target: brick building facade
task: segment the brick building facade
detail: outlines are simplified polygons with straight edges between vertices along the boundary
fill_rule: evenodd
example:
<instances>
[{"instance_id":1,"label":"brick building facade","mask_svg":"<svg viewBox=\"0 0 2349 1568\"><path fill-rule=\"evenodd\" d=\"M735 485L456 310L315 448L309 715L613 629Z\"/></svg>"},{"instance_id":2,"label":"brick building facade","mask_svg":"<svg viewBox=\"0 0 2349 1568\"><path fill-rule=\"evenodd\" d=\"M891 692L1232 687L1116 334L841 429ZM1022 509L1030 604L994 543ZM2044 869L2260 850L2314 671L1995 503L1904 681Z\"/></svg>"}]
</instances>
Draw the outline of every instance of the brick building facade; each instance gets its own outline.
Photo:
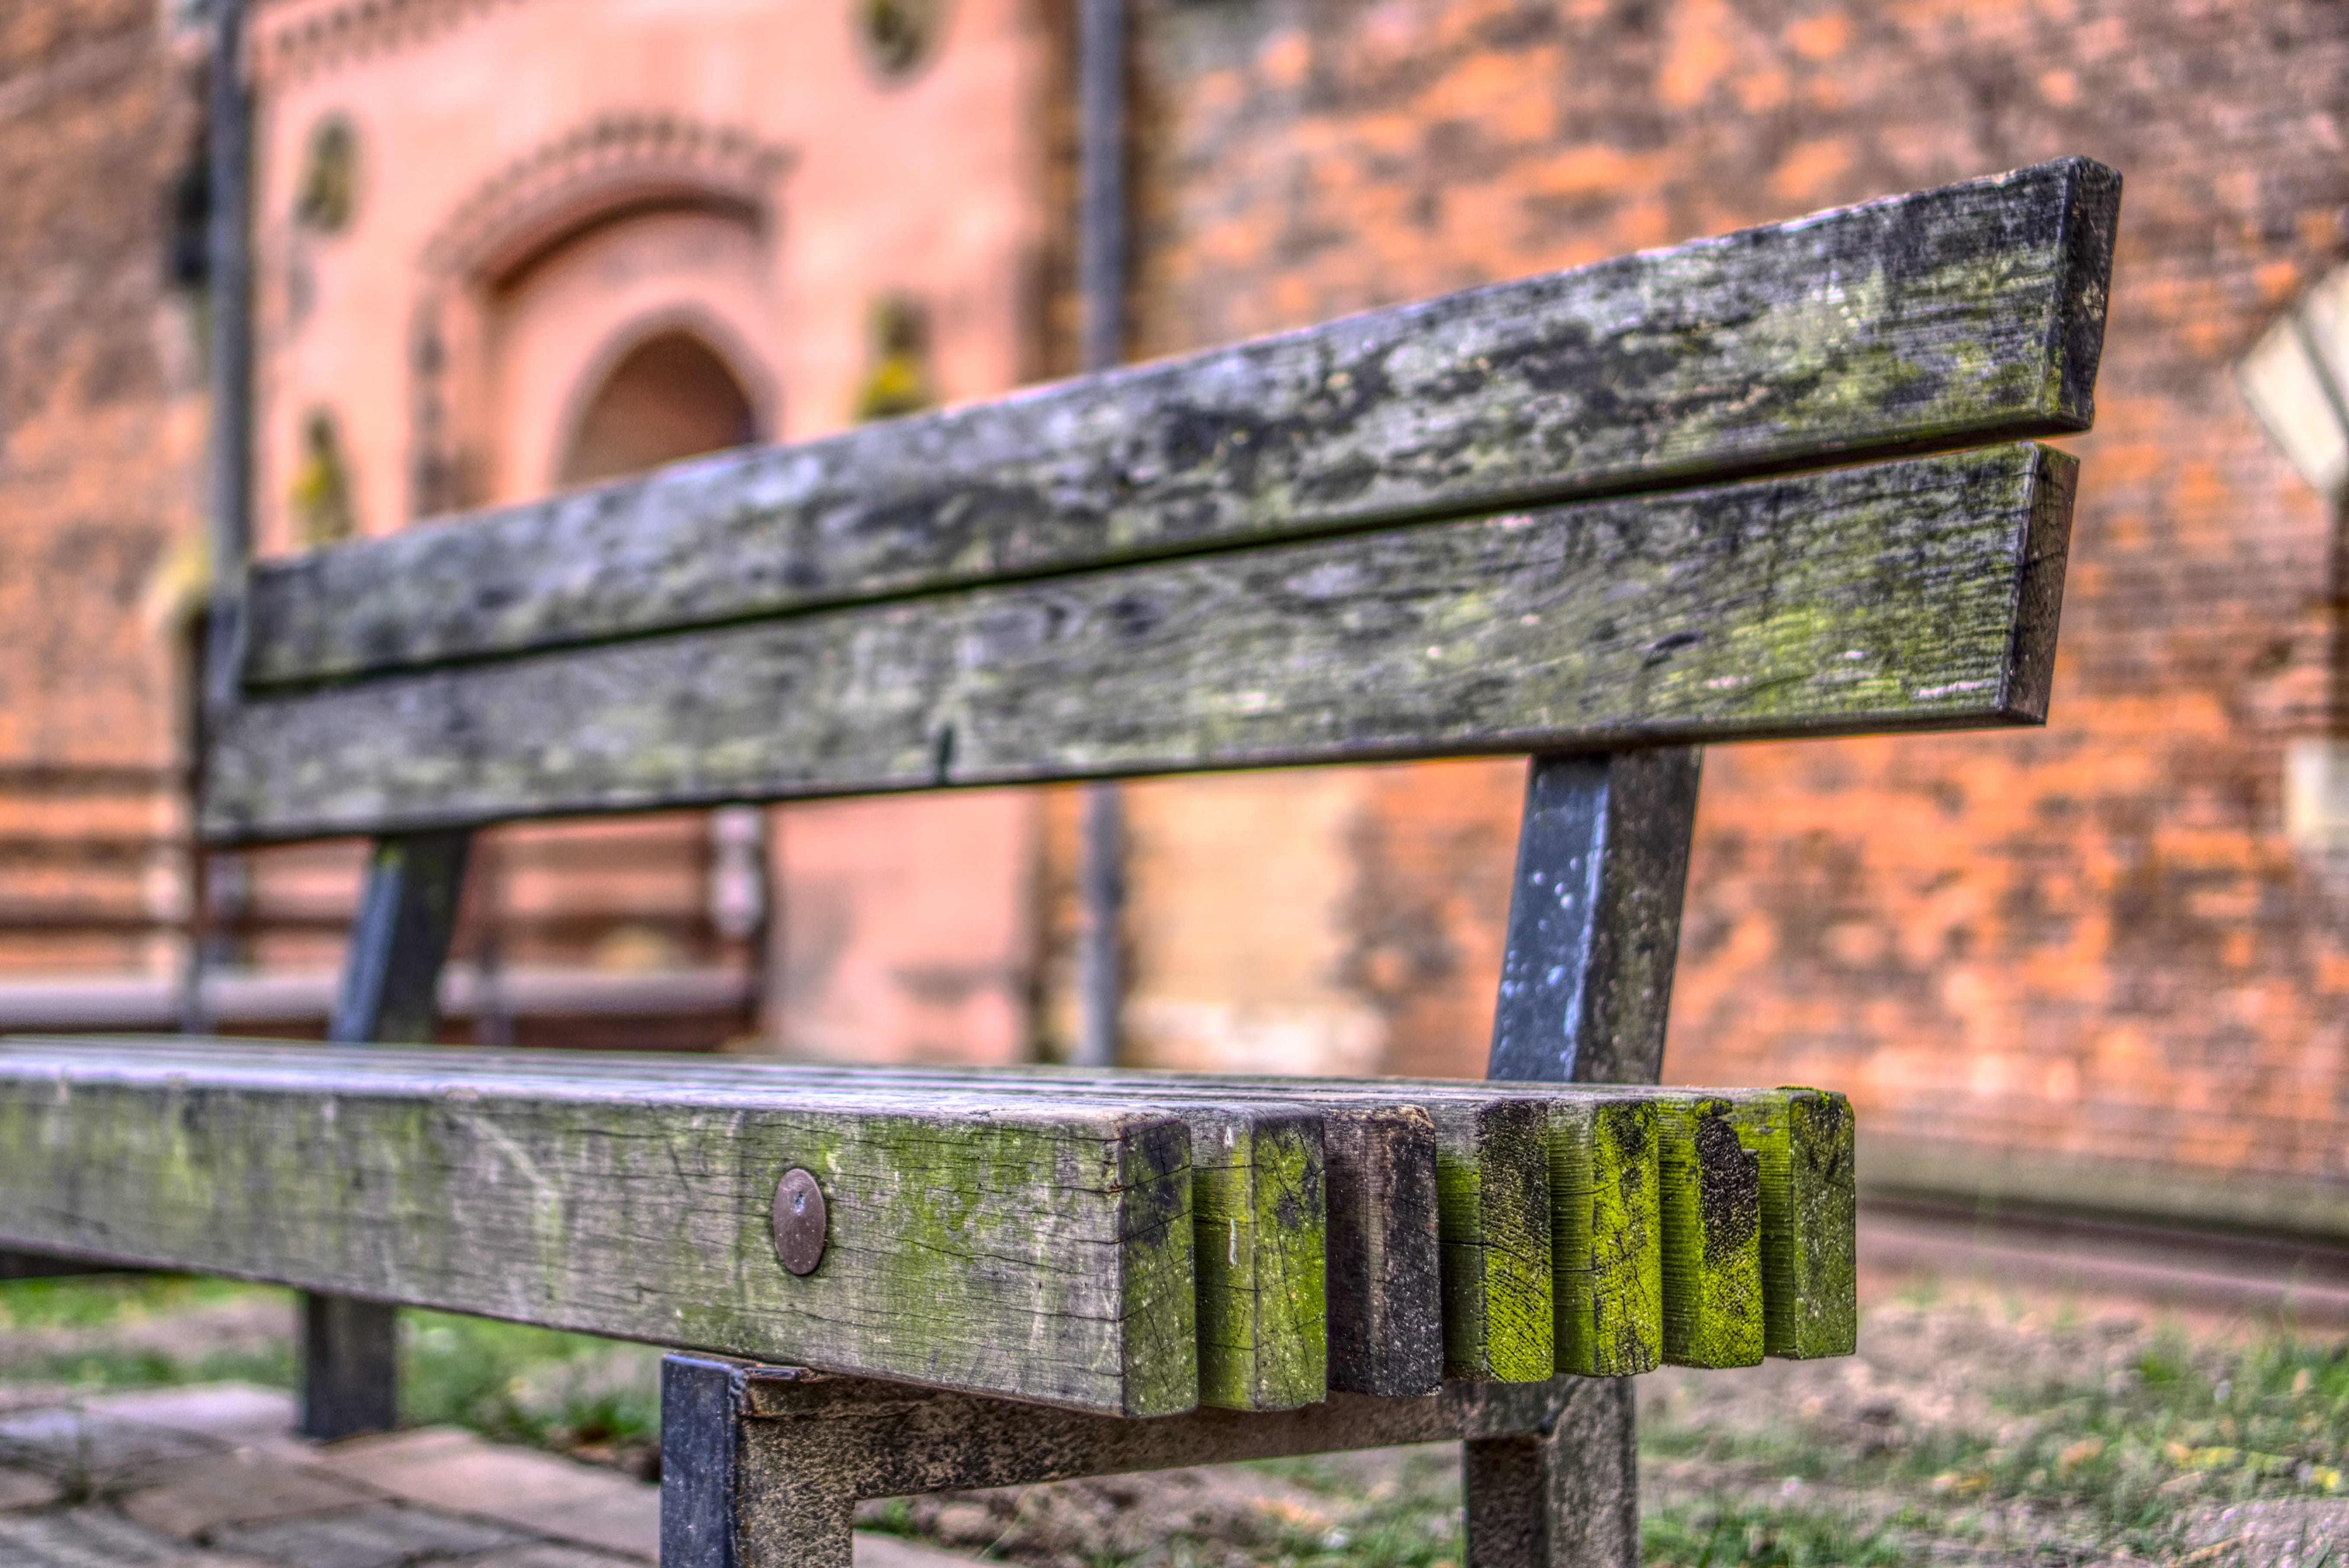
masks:
<instances>
[{"instance_id":1,"label":"brick building facade","mask_svg":"<svg viewBox=\"0 0 2349 1568\"><path fill-rule=\"evenodd\" d=\"M1940 1189L1992 1172L2009 1192L2349 1229L2349 861L2285 830L2286 754L2344 736L2338 519L2265 439L2233 386L2234 364L2282 309L2349 251L2349 15L2320 1L1895 0L1867 7L1741 0L1136 0L1133 352L1168 354L1370 306L2078 152L2127 177L2097 430L2087 438L2053 721L2045 731L1714 748L1708 757L1667 1072L1685 1081L1826 1081L1854 1092L1876 1181ZM678 1L654 19L617 1L264 0L255 18L263 113L261 481L266 548L397 526L440 505L507 499L647 455L577 456L601 409L709 409L788 439L928 397L971 397L1069 366L1067 16L1055 0ZM10 847L119 817L129 849L12 850L0 872L0 962L22 972L160 964L175 885L154 845L171 829L170 657L139 596L192 517L198 433L189 308L169 281L170 190L193 133L185 48L144 4L36 0L0 25L0 157L23 169L0 249L9 363L57 368L0 378L0 539L15 564L0 726ZM1130 789L1129 1049L1156 1062L1474 1073L1489 1021L1522 769L1481 762L1150 782ZM1049 791L791 810L774 815L764 1035L792 1051L870 1055L1060 1048L1071 1028L1075 798ZM694 820L585 831L633 843L636 882L595 881L552 829L513 835L505 904L476 919L517 965L748 970L708 904L713 830ZM316 849L257 868L255 896L315 913L264 927L264 968L325 965L349 882L347 850ZM347 229L304 217L324 131L342 122L357 148ZM688 365L631 382L630 356L672 327L715 353L737 394ZM56 912L129 897L137 941L61 936Z\"/></svg>"}]
</instances>

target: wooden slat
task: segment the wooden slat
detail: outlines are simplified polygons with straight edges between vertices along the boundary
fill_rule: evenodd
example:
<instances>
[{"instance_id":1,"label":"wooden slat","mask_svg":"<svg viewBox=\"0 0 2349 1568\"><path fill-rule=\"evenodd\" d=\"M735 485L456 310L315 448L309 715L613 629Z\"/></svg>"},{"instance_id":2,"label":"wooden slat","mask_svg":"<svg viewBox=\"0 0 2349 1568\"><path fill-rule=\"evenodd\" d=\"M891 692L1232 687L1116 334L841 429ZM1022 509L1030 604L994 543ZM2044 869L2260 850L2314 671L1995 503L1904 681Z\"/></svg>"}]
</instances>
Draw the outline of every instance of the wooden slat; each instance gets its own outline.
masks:
<instances>
[{"instance_id":1,"label":"wooden slat","mask_svg":"<svg viewBox=\"0 0 2349 1568\"><path fill-rule=\"evenodd\" d=\"M1665 1099L1659 1105L1663 1298L1663 1356L1670 1364L1703 1367L1755 1366L1764 1357L1766 1309L1761 1257L1762 1219L1758 1157L1740 1140L1731 1099L1710 1095Z\"/></svg>"},{"instance_id":2,"label":"wooden slat","mask_svg":"<svg viewBox=\"0 0 2349 1568\"><path fill-rule=\"evenodd\" d=\"M982 1093L1083 1096L1180 1109L1201 1099L1312 1106L1327 1127L1347 1128L1379 1153L1377 1161L1349 1171L1340 1161L1349 1150L1343 1136L1330 1143L1330 1210L1355 1203L1376 1225L1377 1253L1332 1255L1331 1280L1360 1281L1372 1298L1355 1323L1331 1300L1332 1366L1351 1359L1371 1369L1357 1379L1390 1393L1430 1393L1443 1377L1485 1381L1539 1381L1556 1370L1550 1105L1516 1095L1481 1094L1478 1086L1091 1069L773 1067L746 1069L814 1075L820 1081L943 1084ZM1380 1322L1406 1328L1392 1346L1366 1337ZM1427 1326L1441 1324L1438 1355L1416 1343ZM1415 1130L1423 1122L1431 1129L1430 1153L1421 1154ZM1588 1118L1567 1117L1558 1125L1588 1130Z\"/></svg>"},{"instance_id":3,"label":"wooden slat","mask_svg":"<svg viewBox=\"0 0 2349 1568\"><path fill-rule=\"evenodd\" d=\"M423 1066L347 1048L0 1042L0 1245L189 1269L1132 1416L1192 1408L1197 1396L1188 1130L1179 1119L1099 1101L987 1100L933 1088L916 1097L749 1085L673 1060L636 1078L565 1077L448 1051ZM829 1244L815 1273L795 1278L777 1263L770 1230L776 1181L794 1165L817 1173L830 1208Z\"/></svg>"},{"instance_id":4,"label":"wooden slat","mask_svg":"<svg viewBox=\"0 0 2349 1568\"><path fill-rule=\"evenodd\" d=\"M1263 1105L1170 1104L1166 1109L1185 1119L1191 1135L1200 1404L1247 1410L1288 1409L1320 1401L1327 1395L1326 1230L1322 1123L1307 1109Z\"/></svg>"},{"instance_id":5,"label":"wooden slat","mask_svg":"<svg viewBox=\"0 0 2349 1568\"><path fill-rule=\"evenodd\" d=\"M250 588L247 679L259 684L306 681L558 645L1370 523L2087 428L2101 338L2119 177L2082 159L1362 315L1300 332L787 448L703 459L643 480L259 567Z\"/></svg>"},{"instance_id":6,"label":"wooden slat","mask_svg":"<svg viewBox=\"0 0 2349 1568\"><path fill-rule=\"evenodd\" d=\"M1443 1367L1438 1219L1424 1195L1436 1190L1436 1156L1433 1121L1422 1108L1406 1106L1337 1106L1323 1104L1323 1120L1329 1183L1328 1244L1330 1386L1333 1391L1388 1396L1424 1395L1441 1387Z\"/></svg>"},{"instance_id":7,"label":"wooden slat","mask_svg":"<svg viewBox=\"0 0 2349 1568\"><path fill-rule=\"evenodd\" d=\"M2075 464L2063 454L2028 445L1165 562L367 683L244 704L224 717L207 758L203 831L227 841L470 823L512 816L1213 769L2039 721L2044 715Z\"/></svg>"},{"instance_id":8,"label":"wooden slat","mask_svg":"<svg viewBox=\"0 0 2349 1568\"><path fill-rule=\"evenodd\" d=\"M1659 1112L1653 1102L1568 1095L1552 1101L1551 1170L1557 1370L1589 1376L1627 1376L1652 1370L1661 1362L1663 1310Z\"/></svg>"},{"instance_id":9,"label":"wooden slat","mask_svg":"<svg viewBox=\"0 0 2349 1568\"><path fill-rule=\"evenodd\" d=\"M1443 1379L1434 1126L1425 1111L1411 1105L1319 1097L1294 1079L1283 1089L1103 1070L1068 1072L1012 1068L879 1067L734 1061L705 1068L748 1083L787 1082L916 1093L934 1086L984 1098L1108 1098L1183 1117L1192 1134L1202 1404L1240 1409L1283 1409L1320 1399L1326 1391L1419 1396L1437 1390ZM566 1057L562 1069L599 1077L658 1068L652 1063L623 1068L604 1054Z\"/></svg>"},{"instance_id":10,"label":"wooden slat","mask_svg":"<svg viewBox=\"0 0 2349 1568\"><path fill-rule=\"evenodd\" d=\"M1763 1206L1766 1351L1773 1357L1803 1359L1852 1355L1857 1349L1855 1120L1847 1100L1839 1093L1791 1088L1760 1100L1764 1114L1739 1118L1740 1133L1758 1157Z\"/></svg>"}]
</instances>

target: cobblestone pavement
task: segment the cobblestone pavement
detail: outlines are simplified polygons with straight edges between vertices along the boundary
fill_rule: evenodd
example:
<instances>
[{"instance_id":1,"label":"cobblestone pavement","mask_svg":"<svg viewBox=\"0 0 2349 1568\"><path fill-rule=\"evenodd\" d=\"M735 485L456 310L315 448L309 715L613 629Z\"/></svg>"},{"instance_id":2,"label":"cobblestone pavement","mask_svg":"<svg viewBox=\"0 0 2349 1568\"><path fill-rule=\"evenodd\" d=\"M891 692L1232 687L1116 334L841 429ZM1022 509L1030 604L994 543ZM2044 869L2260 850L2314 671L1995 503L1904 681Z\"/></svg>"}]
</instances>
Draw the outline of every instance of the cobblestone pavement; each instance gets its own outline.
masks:
<instances>
[{"instance_id":1,"label":"cobblestone pavement","mask_svg":"<svg viewBox=\"0 0 2349 1568\"><path fill-rule=\"evenodd\" d=\"M454 1429L432 1428L317 1445L291 1435L295 1408L285 1393L232 1383L88 1397L33 1387L0 1388L0 1568L636 1568L657 1560L658 1487L530 1449L495 1445ZM856 1568L968 1568L970 1559L886 1537L859 1534Z\"/></svg>"}]
</instances>

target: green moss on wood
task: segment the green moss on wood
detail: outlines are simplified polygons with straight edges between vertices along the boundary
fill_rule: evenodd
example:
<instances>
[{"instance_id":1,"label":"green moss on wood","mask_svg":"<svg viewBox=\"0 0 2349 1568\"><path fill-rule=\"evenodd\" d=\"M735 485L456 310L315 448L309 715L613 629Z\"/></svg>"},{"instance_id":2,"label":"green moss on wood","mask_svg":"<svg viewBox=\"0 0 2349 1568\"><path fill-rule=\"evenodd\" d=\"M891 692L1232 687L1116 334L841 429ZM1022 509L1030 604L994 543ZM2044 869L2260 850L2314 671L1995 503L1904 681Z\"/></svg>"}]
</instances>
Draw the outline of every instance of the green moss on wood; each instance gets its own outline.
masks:
<instances>
[{"instance_id":1,"label":"green moss on wood","mask_svg":"<svg viewBox=\"0 0 2349 1568\"><path fill-rule=\"evenodd\" d=\"M1501 1382L1543 1381L1554 1373L1556 1336L1547 1109L1537 1104L1500 1101L1478 1105L1436 1103L1429 1107L1436 1125L1439 1230L1447 1377Z\"/></svg>"}]
</instances>

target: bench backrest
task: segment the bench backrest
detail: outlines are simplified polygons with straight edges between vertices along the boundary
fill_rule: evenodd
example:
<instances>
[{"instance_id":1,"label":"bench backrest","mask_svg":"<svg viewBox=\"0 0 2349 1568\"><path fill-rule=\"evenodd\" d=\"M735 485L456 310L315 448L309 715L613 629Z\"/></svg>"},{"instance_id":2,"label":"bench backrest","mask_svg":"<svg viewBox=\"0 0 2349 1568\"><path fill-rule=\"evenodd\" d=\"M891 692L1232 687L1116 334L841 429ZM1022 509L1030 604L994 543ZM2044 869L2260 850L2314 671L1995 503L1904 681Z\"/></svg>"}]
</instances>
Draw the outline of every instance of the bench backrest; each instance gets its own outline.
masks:
<instances>
[{"instance_id":1,"label":"bench backrest","mask_svg":"<svg viewBox=\"0 0 2349 1568\"><path fill-rule=\"evenodd\" d=\"M2085 428L2101 340L2118 177L2078 159L1451 297L806 443L720 456L626 482L256 567L245 593L241 700L219 716L204 758L201 830L215 843L469 826L506 818L1292 763L1583 749L1805 734L2032 722L2044 717L2070 511L2071 459L2017 438Z\"/></svg>"}]
</instances>

